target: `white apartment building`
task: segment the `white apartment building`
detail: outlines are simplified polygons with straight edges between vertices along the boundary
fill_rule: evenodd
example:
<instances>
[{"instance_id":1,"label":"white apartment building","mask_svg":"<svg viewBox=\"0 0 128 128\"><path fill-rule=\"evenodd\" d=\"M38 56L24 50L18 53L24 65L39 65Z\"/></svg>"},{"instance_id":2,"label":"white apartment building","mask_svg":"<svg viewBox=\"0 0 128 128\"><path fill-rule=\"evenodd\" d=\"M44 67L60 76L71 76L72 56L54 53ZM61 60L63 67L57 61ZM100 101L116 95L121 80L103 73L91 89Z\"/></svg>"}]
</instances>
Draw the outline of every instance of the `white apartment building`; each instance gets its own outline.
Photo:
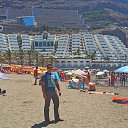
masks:
<instances>
[{"instance_id":1,"label":"white apartment building","mask_svg":"<svg viewBox=\"0 0 128 128\"><path fill-rule=\"evenodd\" d=\"M43 34L39 35L31 36L27 34L20 35L12 34L4 34L0 33L0 51L4 51L8 49L8 48L12 51L19 50L20 46L22 50L29 50L33 49L43 54L44 56L53 55L56 59L61 58L66 58L64 59L71 58L77 58L76 60L77 62L78 58L87 58L89 54L91 54L90 55L95 53L95 59L101 61L105 59L105 58L109 58L109 60L114 61L112 60L117 61L117 60L122 61L126 61L127 58L128 60L128 49L118 37L106 35L99 34L91 35L93 34L82 33L74 34L68 35L70 34L54 35L50 35L49 33L45 32ZM66 65L70 65L70 60L68 61L66 61ZM79 65L82 65L82 60L80 60ZM78 63L73 60L73 63ZM78 56L78 52L79 50L79 54Z\"/></svg>"},{"instance_id":2,"label":"white apartment building","mask_svg":"<svg viewBox=\"0 0 128 128\"><path fill-rule=\"evenodd\" d=\"M87 53L91 54L95 51L98 51L98 47L97 46L93 35L91 34L84 34L84 41L85 49L87 52Z\"/></svg>"},{"instance_id":3,"label":"white apartment building","mask_svg":"<svg viewBox=\"0 0 128 128\"><path fill-rule=\"evenodd\" d=\"M8 34L7 37L8 38L7 41L8 39L9 48L12 52L13 51L19 50L19 46L18 39L16 34Z\"/></svg>"},{"instance_id":4,"label":"white apartment building","mask_svg":"<svg viewBox=\"0 0 128 128\"><path fill-rule=\"evenodd\" d=\"M0 51L4 51L8 50L7 37L7 35L5 34L0 33Z\"/></svg>"},{"instance_id":5,"label":"white apartment building","mask_svg":"<svg viewBox=\"0 0 128 128\"><path fill-rule=\"evenodd\" d=\"M45 39L43 38L43 34L41 35L35 35L34 40L34 48L35 50L40 52L41 53L45 55L50 55L51 53L51 56L54 52L55 46L56 36L54 35L48 35L47 39Z\"/></svg>"},{"instance_id":6,"label":"white apartment building","mask_svg":"<svg viewBox=\"0 0 128 128\"><path fill-rule=\"evenodd\" d=\"M69 57L71 53L70 52L70 38L68 34L64 34L66 35L62 35L58 36L57 41L58 43L56 52L55 56L58 58L62 58Z\"/></svg>"},{"instance_id":7,"label":"white apartment building","mask_svg":"<svg viewBox=\"0 0 128 128\"><path fill-rule=\"evenodd\" d=\"M97 45L99 49L105 58L106 57L110 57L108 58L112 59L112 56L113 54L107 42L104 37L104 35L98 34L96 35L94 35L95 40Z\"/></svg>"},{"instance_id":8,"label":"white apartment building","mask_svg":"<svg viewBox=\"0 0 128 128\"><path fill-rule=\"evenodd\" d=\"M73 54L79 49L81 53L81 35L79 34L72 34L71 38L72 48L72 54Z\"/></svg>"},{"instance_id":9,"label":"white apartment building","mask_svg":"<svg viewBox=\"0 0 128 128\"><path fill-rule=\"evenodd\" d=\"M88 66L90 67L91 65L92 60L91 59L77 58L78 59L74 58L57 58L55 66L58 67L63 68L67 68L65 67L70 68L78 68Z\"/></svg>"},{"instance_id":10,"label":"white apartment building","mask_svg":"<svg viewBox=\"0 0 128 128\"><path fill-rule=\"evenodd\" d=\"M125 60L126 56L128 56L128 50L121 40L119 40L119 38L112 36L106 35L96 34L98 35L94 35L96 42L97 45L100 52L103 56L104 57L102 58L107 57L111 60Z\"/></svg>"},{"instance_id":11,"label":"white apartment building","mask_svg":"<svg viewBox=\"0 0 128 128\"><path fill-rule=\"evenodd\" d=\"M21 48L23 50L31 50L32 45L34 38L33 40L33 36L29 36L28 34L23 34L25 35L21 35L21 41L22 39Z\"/></svg>"},{"instance_id":12,"label":"white apartment building","mask_svg":"<svg viewBox=\"0 0 128 128\"><path fill-rule=\"evenodd\" d=\"M74 67L78 67L91 66L91 59L81 59L87 57L86 53L87 54L91 54L95 53L95 59L101 61L101 62L103 61L105 57L107 57L109 58L111 62L111 66L109 67L113 66L112 61L115 62L114 60L121 60L122 58L123 57L128 53L127 49L123 43L123 42L120 41L119 38L112 36L105 35L99 34L94 35L90 34L74 34L70 35L64 34L66 35L60 35L60 37L58 37L58 47L56 51L56 59L57 57L56 66L59 67L70 67L68 68ZM77 53L77 52L78 48L80 52L80 55L76 55L73 53ZM104 65L108 66L108 64L106 62L105 64L101 64L102 68ZM115 45L117 45L118 49L116 49ZM120 50L121 52L123 56L122 55L121 57ZM119 64L116 64L116 66L119 66ZM125 58L122 59L125 60ZM125 64L124 61L123 63ZM114 44L114 46L112 45ZM113 44L112 43L113 41Z\"/></svg>"}]
</instances>

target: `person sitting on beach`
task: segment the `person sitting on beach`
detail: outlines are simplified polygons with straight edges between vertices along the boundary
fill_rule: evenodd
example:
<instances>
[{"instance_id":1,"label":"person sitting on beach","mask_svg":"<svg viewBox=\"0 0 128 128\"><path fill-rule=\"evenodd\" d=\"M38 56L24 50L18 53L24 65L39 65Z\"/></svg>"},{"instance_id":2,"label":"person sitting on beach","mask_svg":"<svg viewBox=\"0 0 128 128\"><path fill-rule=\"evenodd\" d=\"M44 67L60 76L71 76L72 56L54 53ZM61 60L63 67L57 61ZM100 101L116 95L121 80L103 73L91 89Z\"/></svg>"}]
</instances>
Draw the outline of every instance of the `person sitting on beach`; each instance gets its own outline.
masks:
<instances>
[{"instance_id":1,"label":"person sitting on beach","mask_svg":"<svg viewBox=\"0 0 128 128\"><path fill-rule=\"evenodd\" d=\"M80 89L80 85L82 82L83 81L80 76L76 76L77 81L78 79L77 83L74 84L72 81L72 85L75 90L76 89Z\"/></svg>"},{"instance_id":2,"label":"person sitting on beach","mask_svg":"<svg viewBox=\"0 0 128 128\"><path fill-rule=\"evenodd\" d=\"M89 90L87 91L96 91L96 84L95 83L91 83L90 81L89 86Z\"/></svg>"},{"instance_id":3,"label":"person sitting on beach","mask_svg":"<svg viewBox=\"0 0 128 128\"><path fill-rule=\"evenodd\" d=\"M80 83L81 81L80 86L80 90L81 88L84 92L85 86L86 88L89 87L89 81L87 77L88 76L81 76Z\"/></svg>"}]
</instances>

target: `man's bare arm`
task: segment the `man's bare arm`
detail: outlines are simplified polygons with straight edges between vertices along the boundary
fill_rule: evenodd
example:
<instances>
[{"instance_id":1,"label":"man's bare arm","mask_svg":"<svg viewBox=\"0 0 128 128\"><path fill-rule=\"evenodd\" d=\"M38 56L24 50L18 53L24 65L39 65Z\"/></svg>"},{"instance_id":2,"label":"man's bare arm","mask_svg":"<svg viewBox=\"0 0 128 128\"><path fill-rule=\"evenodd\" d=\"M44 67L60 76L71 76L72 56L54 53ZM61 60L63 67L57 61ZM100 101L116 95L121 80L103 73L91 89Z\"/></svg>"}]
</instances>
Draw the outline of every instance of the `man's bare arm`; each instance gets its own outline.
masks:
<instances>
[{"instance_id":1,"label":"man's bare arm","mask_svg":"<svg viewBox=\"0 0 128 128\"><path fill-rule=\"evenodd\" d=\"M45 81L41 81L41 86L44 99L46 99L47 98L45 90Z\"/></svg>"},{"instance_id":2,"label":"man's bare arm","mask_svg":"<svg viewBox=\"0 0 128 128\"><path fill-rule=\"evenodd\" d=\"M61 93L60 86L57 80L55 80L55 82L57 89L59 93L59 96L61 96Z\"/></svg>"}]
</instances>

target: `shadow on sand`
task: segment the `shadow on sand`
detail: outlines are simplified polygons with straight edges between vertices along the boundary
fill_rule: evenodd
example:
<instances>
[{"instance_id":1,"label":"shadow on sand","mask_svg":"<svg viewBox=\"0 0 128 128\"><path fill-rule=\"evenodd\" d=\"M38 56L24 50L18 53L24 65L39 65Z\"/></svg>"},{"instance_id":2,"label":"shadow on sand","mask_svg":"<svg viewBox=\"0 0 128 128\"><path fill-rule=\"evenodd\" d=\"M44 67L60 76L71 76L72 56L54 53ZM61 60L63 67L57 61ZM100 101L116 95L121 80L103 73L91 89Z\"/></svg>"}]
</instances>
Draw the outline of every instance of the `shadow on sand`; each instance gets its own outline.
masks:
<instances>
[{"instance_id":1,"label":"shadow on sand","mask_svg":"<svg viewBox=\"0 0 128 128\"><path fill-rule=\"evenodd\" d=\"M55 121L50 121L49 123L45 121L42 122L38 124L33 125L31 128L39 128L46 127L51 124L55 124Z\"/></svg>"}]
</instances>

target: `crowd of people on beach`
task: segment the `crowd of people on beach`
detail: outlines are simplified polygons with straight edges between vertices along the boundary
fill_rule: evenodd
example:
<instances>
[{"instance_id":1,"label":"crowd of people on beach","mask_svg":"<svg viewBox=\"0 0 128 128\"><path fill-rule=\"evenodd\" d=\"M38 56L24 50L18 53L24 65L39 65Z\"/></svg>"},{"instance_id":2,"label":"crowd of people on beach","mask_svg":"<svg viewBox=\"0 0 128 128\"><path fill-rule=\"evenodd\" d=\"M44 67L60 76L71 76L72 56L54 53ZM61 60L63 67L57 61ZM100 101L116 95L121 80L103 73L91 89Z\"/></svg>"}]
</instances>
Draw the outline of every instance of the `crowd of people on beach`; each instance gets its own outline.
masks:
<instances>
[{"instance_id":1,"label":"crowd of people on beach","mask_svg":"<svg viewBox=\"0 0 128 128\"><path fill-rule=\"evenodd\" d=\"M126 73L116 73L112 72L110 75L110 72L108 76L107 76L109 80L109 86L115 86L115 85L118 81L121 85L122 86L126 87L124 86L126 86L126 82L128 81L128 74Z\"/></svg>"},{"instance_id":2,"label":"crowd of people on beach","mask_svg":"<svg viewBox=\"0 0 128 128\"><path fill-rule=\"evenodd\" d=\"M94 77L96 73L93 73L87 70L83 70L85 73L85 75L77 75L72 73L71 75L68 75L64 72L59 72L58 74L60 78L61 81L64 82L69 82L69 86L70 88L79 89L83 89L87 87L90 90L94 91L96 90L95 86L97 83L93 81L97 81L96 80L93 80L92 82L91 75L94 75ZM122 73L108 72L104 72L102 79L103 82L104 78L106 80L107 78L106 86L110 86L112 87L116 86L117 83L121 83L119 84L123 87L127 86L126 85L127 80L128 82L128 74L126 73ZM38 75L38 67L36 67L34 71L34 76L35 80L34 85L37 85L37 80L39 76ZM98 82L99 81L101 80L96 77L95 79L97 79ZM72 80L77 79L77 82L75 82Z\"/></svg>"},{"instance_id":3,"label":"crowd of people on beach","mask_svg":"<svg viewBox=\"0 0 128 128\"><path fill-rule=\"evenodd\" d=\"M46 123L51 123L50 119L49 114L50 101L52 100L54 105L54 113L55 123L59 122L60 121L64 121L61 117L60 119L59 110L59 96L61 96L61 90L60 85L58 81L57 77L54 73L53 75L53 66L52 64L48 64L47 67L47 71L41 73L43 74L39 75L38 70L38 66L35 67L33 71L34 81L33 85L38 85L38 79L39 81L39 85L41 85L42 94L45 102L44 107L44 118ZM92 76L94 76L97 74L88 70L78 70L82 72L81 74L75 72L75 71L67 75L64 71L58 72L58 76L60 77L61 82L67 82L69 83L68 88L77 89L84 92L84 91L88 90L89 94L104 94L117 95L117 93L105 92L97 92L96 89L96 84L93 79L92 81ZM126 73L119 73L109 72L105 72L103 75L103 79L107 79L107 82L108 86L114 87L117 81L118 83L118 80L121 84L121 85L125 87L128 79L128 74ZM0 95L4 95L6 92L6 90L4 90L0 89ZM22 72L26 73L25 72L24 69ZM96 79L98 78L96 77L95 77ZM13 72L12 70L11 72Z\"/></svg>"}]
</instances>

